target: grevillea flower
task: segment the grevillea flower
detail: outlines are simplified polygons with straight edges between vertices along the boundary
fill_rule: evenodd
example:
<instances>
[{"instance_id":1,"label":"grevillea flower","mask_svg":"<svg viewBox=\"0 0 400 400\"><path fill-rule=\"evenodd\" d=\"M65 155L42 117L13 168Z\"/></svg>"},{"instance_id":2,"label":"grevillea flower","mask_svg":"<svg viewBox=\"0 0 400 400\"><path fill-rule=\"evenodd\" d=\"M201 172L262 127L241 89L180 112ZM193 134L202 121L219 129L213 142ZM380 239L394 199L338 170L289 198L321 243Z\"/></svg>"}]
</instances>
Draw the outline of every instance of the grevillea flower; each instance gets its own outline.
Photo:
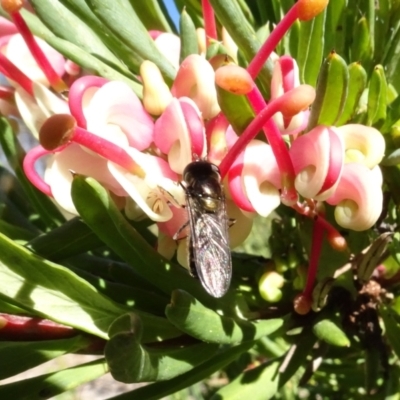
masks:
<instances>
[{"instance_id":1,"label":"grevillea flower","mask_svg":"<svg viewBox=\"0 0 400 400\"><path fill-rule=\"evenodd\" d=\"M25 162L25 171L33 183L69 212L76 212L70 194L72 178L71 171L97 178L126 208L128 216L132 201L141 212L159 225L159 252L170 258L177 247L177 257L183 265L187 260L185 239L176 244L173 238L187 220L184 191L179 184L184 168L195 159L207 159L219 166L226 191L228 214L238 222L230 229L232 246L243 241L251 227L251 215L267 216L282 203L314 221L313 245L307 282L302 296L309 303L324 234L337 249L346 247L337 230L324 217L322 202L334 207L336 222L345 229L366 230L375 223L382 209L382 177L378 165L384 154L385 144L381 134L374 128L359 125L317 126L307 132L310 105L315 99L315 88L300 83L297 62L290 56L277 57L273 52L277 44L296 19L305 20L311 19L326 7L327 0L299 0L276 27L245 69L235 64L237 48L226 30L222 27L222 40L230 55L220 66L205 59L205 49L218 40L218 31L209 1L202 1L205 29L198 30L200 54L191 54L179 64L180 42L178 37L169 33L150 31L155 43L176 68L177 72L172 84L168 84L155 64L145 59L140 68L144 99L139 98L127 84L91 76L81 77L70 86L68 102L47 90L45 85L50 85L57 94L61 92L64 61L54 64L54 74L31 75L16 67L23 52L15 44L22 39L17 34L4 41L7 61L3 57L2 71L17 84L17 106L32 132L40 131L40 146L28 153ZM221 112L216 86L239 96L245 96L255 116L241 132L235 132L229 122L230 116ZM274 60L270 97L265 99L255 80L269 56ZM34 169L36 160L47 155L47 167L43 180ZM39 56L35 58L40 71L47 71ZM52 58L51 51L44 49L47 58ZM255 138L261 131L265 137ZM20 17L11 13L18 23Z\"/></svg>"}]
</instances>

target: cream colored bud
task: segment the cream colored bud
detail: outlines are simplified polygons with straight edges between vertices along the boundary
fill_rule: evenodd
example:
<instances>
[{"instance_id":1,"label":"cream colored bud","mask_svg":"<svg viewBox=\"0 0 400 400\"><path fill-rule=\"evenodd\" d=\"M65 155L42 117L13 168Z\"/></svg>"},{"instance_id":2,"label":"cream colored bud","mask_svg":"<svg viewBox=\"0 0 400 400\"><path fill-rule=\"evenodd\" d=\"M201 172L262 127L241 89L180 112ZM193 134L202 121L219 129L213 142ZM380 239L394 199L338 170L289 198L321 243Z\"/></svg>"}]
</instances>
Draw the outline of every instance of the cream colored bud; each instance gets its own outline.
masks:
<instances>
[{"instance_id":1,"label":"cream colored bud","mask_svg":"<svg viewBox=\"0 0 400 400\"><path fill-rule=\"evenodd\" d=\"M143 104L146 111L153 115L160 116L172 100L172 95L166 83L165 82L159 69L153 62L146 60L141 65L140 72L143 82Z\"/></svg>"},{"instance_id":2,"label":"cream colored bud","mask_svg":"<svg viewBox=\"0 0 400 400\"><path fill-rule=\"evenodd\" d=\"M205 55L207 47L206 46L206 34L204 28L198 28L196 29L198 45L199 49L200 55Z\"/></svg>"}]
</instances>

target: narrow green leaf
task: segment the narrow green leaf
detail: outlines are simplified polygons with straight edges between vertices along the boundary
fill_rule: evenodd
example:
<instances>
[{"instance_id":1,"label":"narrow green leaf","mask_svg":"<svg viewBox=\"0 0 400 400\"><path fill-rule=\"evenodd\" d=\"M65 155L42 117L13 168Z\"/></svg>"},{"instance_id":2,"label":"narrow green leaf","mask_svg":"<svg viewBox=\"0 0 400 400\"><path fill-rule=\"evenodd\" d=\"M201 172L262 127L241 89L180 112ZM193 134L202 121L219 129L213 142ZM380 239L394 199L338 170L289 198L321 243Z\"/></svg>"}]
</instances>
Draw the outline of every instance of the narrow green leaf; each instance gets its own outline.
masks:
<instances>
[{"instance_id":1,"label":"narrow green leaf","mask_svg":"<svg viewBox=\"0 0 400 400\"><path fill-rule=\"evenodd\" d=\"M144 59L149 60L155 63L166 78L171 81L175 78L176 72L174 68L168 60L159 51L147 31L147 30L136 14L128 0L120 0L117 2L113 0L85 0L94 13L104 24L111 32L140 57Z\"/></svg>"},{"instance_id":2,"label":"narrow green leaf","mask_svg":"<svg viewBox=\"0 0 400 400\"><path fill-rule=\"evenodd\" d=\"M321 14L309 21L301 22L300 27L299 41L297 55L298 56L297 61L299 68L301 82L309 84L315 87L316 85L318 74L323 57L324 39L323 41L326 11L321 13Z\"/></svg>"},{"instance_id":3,"label":"narrow green leaf","mask_svg":"<svg viewBox=\"0 0 400 400\"><path fill-rule=\"evenodd\" d=\"M25 242L30 240L37 236L35 234L29 230L21 228L17 226L11 224L5 221L0 219L0 232L11 239L16 241Z\"/></svg>"},{"instance_id":4,"label":"narrow green leaf","mask_svg":"<svg viewBox=\"0 0 400 400\"><path fill-rule=\"evenodd\" d=\"M157 382L140 388L130 392L121 394L111 398L110 400L134 400L138 399L145 400L158 400L185 388L193 385L205 379L217 371L221 370L251 348L253 344L252 342L246 342L246 343L230 348L222 352L187 372L181 375L166 381Z\"/></svg>"},{"instance_id":5,"label":"narrow green leaf","mask_svg":"<svg viewBox=\"0 0 400 400\"><path fill-rule=\"evenodd\" d=\"M400 357L400 326L399 317L397 313L391 308L386 306L381 305L378 310L381 317L383 321L385 328L385 334L387 338L390 345L397 356Z\"/></svg>"},{"instance_id":6,"label":"narrow green leaf","mask_svg":"<svg viewBox=\"0 0 400 400\"><path fill-rule=\"evenodd\" d=\"M73 218L65 223L61 226L49 232L39 236L32 240L27 244L27 248L35 252L41 256L50 260L55 261L70 257L91 250L95 249L103 245L103 243L84 222L78 218Z\"/></svg>"},{"instance_id":7,"label":"narrow green leaf","mask_svg":"<svg viewBox=\"0 0 400 400\"><path fill-rule=\"evenodd\" d=\"M344 18L344 14L346 7L346 0L337 0L334 2L329 2L326 11L325 33L324 40L324 54L328 54L333 48L341 54L340 49L337 45L338 37L342 35L343 29L342 22Z\"/></svg>"},{"instance_id":8,"label":"narrow green leaf","mask_svg":"<svg viewBox=\"0 0 400 400\"><path fill-rule=\"evenodd\" d=\"M349 79L348 94L344 106L343 111L336 123L339 127L350 120L356 114L358 105L362 94L366 87L367 81L367 74L365 70L360 63L353 63L348 66L349 75Z\"/></svg>"},{"instance_id":9,"label":"narrow green leaf","mask_svg":"<svg viewBox=\"0 0 400 400\"><path fill-rule=\"evenodd\" d=\"M257 39L254 30L246 19L236 0L209 0L212 6L220 23L225 27L249 63L257 53L261 45L261 44ZM267 93L269 93L270 83L272 75L273 64L271 60L267 60L258 77Z\"/></svg>"},{"instance_id":10,"label":"narrow green leaf","mask_svg":"<svg viewBox=\"0 0 400 400\"><path fill-rule=\"evenodd\" d=\"M108 372L106 364L104 359L101 359L67 369L11 383L0 386L0 398L5 399L32 400L41 400L51 398L66 391L73 389L82 384L98 378Z\"/></svg>"},{"instance_id":11,"label":"narrow green leaf","mask_svg":"<svg viewBox=\"0 0 400 400\"><path fill-rule=\"evenodd\" d=\"M368 396L377 392L379 387L378 380L381 376L380 372L381 354L379 349L371 346L365 350L365 368L364 366L365 374L365 389Z\"/></svg>"},{"instance_id":12,"label":"narrow green leaf","mask_svg":"<svg viewBox=\"0 0 400 400\"><path fill-rule=\"evenodd\" d=\"M194 24L190 16L184 8L180 17L180 36L181 40L180 59L180 63L188 56L192 54L198 54L199 52L196 29Z\"/></svg>"},{"instance_id":13,"label":"narrow green leaf","mask_svg":"<svg viewBox=\"0 0 400 400\"><path fill-rule=\"evenodd\" d=\"M374 68L369 84L368 100L367 113L367 125L375 125L383 123L386 118L387 100L387 84L385 75L383 67L379 65Z\"/></svg>"},{"instance_id":14,"label":"narrow green leaf","mask_svg":"<svg viewBox=\"0 0 400 400\"><path fill-rule=\"evenodd\" d=\"M374 22L374 59L376 63L381 63L383 55L387 47L386 42L390 33L389 29L389 25L391 2L390 0L380 0L379 5L374 11L376 15L373 22Z\"/></svg>"},{"instance_id":15,"label":"narrow green leaf","mask_svg":"<svg viewBox=\"0 0 400 400\"><path fill-rule=\"evenodd\" d=\"M263 336L268 335L280 328L283 324L283 319L278 319L262 320L255 322L241 321L226 317L220 315L214 311L204 306L192 296L181 290L175 290L172 295L171 304L167 306L166 313L168 320L184 332L204 342L224 344L232 344L244 341L252 340L256 340Z\"/></svg>"},{"instance_id":16,"label":"narrow green leaf","mask_svg":"<svg viewBox=\"0 0 400 400\"><path fill-rule=\"evenodd\" d=\"M243 373L217 391L211 398L210 400L242 400L248 398L254 400L267 400L273 398L277 393L280 387L279 382L280 377L279 372L280 360L274 359L259 366Z\"/></svg>"},{"instance_id":17,"label":"narrow green leaf","mask_svg":"<svg viewBox=\"0 0 400 400\"><path fill-rule=\"evenodd\" d=\"M400 20L393 29L393 34L387 40L387 44L388 42L386 53L384 57L383 65L385 65L388 82L392 84L399 93L400 89L400 74L398 73L400 66Z\"/></svg>"},{"instance_id":18,"label":"narrow green leaf","mask_svg":"<svg viewBox=\"0 0 400 400\"><path fill-rule=\"evenodd\" d=\"M126 313L129 309L114 303L101 295L89 284L67 269L51 262L42 259L0 234L0 280L2 284L0 288L0 295L7 301L32 313L95 335L107 339L107 331L112 321L121 315ZM140 313L145 329L145 341L154 341L158 337L170 338L179 335L179 331L170 324L166 319L153 316L149 314Z\"/></svg>"},{"instance_id":19,"label":"narrow green leaf","mask_svg":"<svg viewBox=\"0 0 400 400\"><path fill-rule=\"evenodd\" d=\"M218 349L217 345L198 343L185 346L180 345L168 347L153 347L141 345L142 329L142 324L139 317L133 313L120 318L111 326L109 331L110 339L107 343L105 349L105 354L111 373L116 380L126 383L158 381L171 379L190 370L196 365L201 363L212 357Z\"/></svg>"},{"instance_id":20,"label":"narrow green leaf","mask_svg":"<svg viewBox=\"0 0 400 400\"><path fill-rule=\"evenodd\" d=\"M347 96L349 75L346 63L337 53L331 52L325 60L319 75L316 91L316 98L312 106L307 130L309 130L316 126L321 124L329 126L335 124L341 114Z\"/></svg>"},{"instance_id":21,"label":"narrow green leaf","mask_svg":"<svg viewBox=\"0 0 400 400\"><path fill-rule=\"evenodd\" d=\"M367 19L363 16L356 24L354 30L354 38L357 38L357 40L353 40L351 50L351 60L356 62L360 62L368 71L370 66L373 55L372 44L372 37L370 33Z\"/></svg>"},{"instance_id":22,"label":"narrow green leaf","mask_svg":"<svg viewBox=\"0 0 400 400\"><path fill-rule=\"evenodd\" d=\"M339 326L337 322L331 319L325 318L319 318L313 325L312 330L316 337L324 341L329 344L336 346L343 347L350 347L350 341L344 332Z\"/></svg>"},{"instance_id":23,"label":"narrow green leaf","mask_svg":"<svg viewBox=\"0 0 400 400\"><path fill-rule=\"evenodd\" d=\"M140 97L142 96L142 86L136 81L136 77L132 73L125 71L118 71L99 59L70 42L66 40L58 38L34 15L26 10L22 10L22 14L33 34L41 38L67 58L84 68L108 79L122 81L128 84L136 94Z\"/></svg>"},{"instance_id":24,"label":"narrow green leaf","mask_svg":"<svg viewBox=\"0 0 400 400\"><path fill-rule=\"evenodd\" d=\"M121 69L126 68L112 52L105 46L103 42L89 27L58 0L32 0L31 3L33 5L35 12L50 30L58 37L69 41L88 53L96 56L111 65L116 65Z\"/></svg>"},{"instance_id":25,"label":"narrow green leaf","mask_svg":"<svg viewBox=\"0 0 400 400\"><path fill-rule=\"evenodd\" d=\"M142 63L143 59L137 56L122 42L115 37L93 13L84 0L59 0L67 7L79 18L92 29L101 40L118 58L124 62L131 71L138 73L141 62Z\"/></svg>"},{"instance_id":26,"label":"narrow green leaf","mask_svg":"<svg viewBox=\"0 0 400 400\"><path fill-rule=\"evenodd\" d=\"M164 316L164 310L168 303L168 298L165 297L153 292L145 290L142 288L129 286L125 284L117 283L113 282L76 268L71 267L70 269L89 283L99 292L115 302L116 302L132 309L147 312L154 315L160 316Z\"/></svg>"},{"instance_id":27,"label":"narrow green leaf","mask_svg":"<svg viewBox=\"0 0 400 400\"><path fill-rule=\"evenodd\" d=\"M144 2L139 2L134 0L130 0L130 4L134 9L138 17L148 30L158 30L164 32L173 32L157 0L147 0Z\"/></svg>"},{"instance_id":28,"label":"narrow green leaf","mask_svg":"<svg viewBox=\"0 0 400 400\"><path fill-rule=\"evenodd\" d=\"M0 379L4 379L25 371L36 366L67 353L73 353L88 346L91 342L88 337L77 336L67 339L25 342L0 342Z\"/></svg>"},{"instance_id":29,"label":"narrow green leaf","mask_svg":"<svg viewBox=\"0 0 400 400\"><path fill-rule=\"evenodd\" d=\"M40 216L44 223L50 227L54 227L60 225L64 220L64 218L50 199L45 195L36 189L28 180L24 174L22 164L25 153L15 136L10 124L6 118L2 117L0 120L0 142L4 152L10 165L15 172L29 200Z\"/></svg>"},{"instance_id":30,"label":"narrow green leaf","mask_svg":"<svg viewBox=\"0 0 400 400\"><path fill-rule=\"evenodd\" d=\"M400 193L398 190L400 179L400 165L394 165L396 166L386 167L382 167L385 178L385 181L392 195L392 199L398 208L400 205Z\"/></svg>"},{"instance_id":31,"label":"narrow green leaf","mask_svg":"<svg viewBox=\"0 0 400 400\"><path fill-rule=\"evenodd\" d=\"M241 134L254 118L255 114L246 96L244 95L237 95L229 92L217 86L217 90L218 102L221 108L222 113L225 115L235 132L239 135Z\"/></svg>"},{"instance_id":32,"label":"narrow green leaf","mask_svg":"<svg viewBox=\"0 0 400 400\"><path fill-rule=\"evenodd\" d=\"M301 28L301 24L300 21L296 20L294 24L292 26L289 32L289 41L288 45L289 49L289 53L296 61L299 64L300 55L299 46Z\"/></svg>"},{"instance_id":33,"label":"narrow green leaf","mask_svg":"<svg viewBox=\"0 0 400 400\"><path fill-rule=\"evenodd\" d=\"M297 341L286 354L284 358L273 359L253 369L245 371L215 393L210 400L236 400L250 398L253 400L267 400L273 398L277 392L297 371L305 362L315 343L315 338L309 330L305 330L300 336Z\"/></svg>"},{"instance_id":34,"label":"narrow green leaf","mask_svg":"<svg viewBox=\"0 0 400 400\"><path fill-rule=\"evenodd\" d=\"M385 382L385 395L384 400L400 400L400 368L398 365L394 364L389 366L388 377L388 378Z\"/></svg>"}]
</instances>

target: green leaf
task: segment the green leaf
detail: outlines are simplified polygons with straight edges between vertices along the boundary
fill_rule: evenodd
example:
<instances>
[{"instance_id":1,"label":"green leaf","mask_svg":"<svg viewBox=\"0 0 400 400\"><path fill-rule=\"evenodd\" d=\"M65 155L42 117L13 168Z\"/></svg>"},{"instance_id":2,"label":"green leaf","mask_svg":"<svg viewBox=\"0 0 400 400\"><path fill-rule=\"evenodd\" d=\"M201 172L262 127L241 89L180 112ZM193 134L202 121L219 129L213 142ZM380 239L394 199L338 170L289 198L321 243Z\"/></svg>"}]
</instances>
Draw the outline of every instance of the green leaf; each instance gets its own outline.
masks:
<instances>
[{"instance_id":1,"label":"green leaf","mask_svg":"<svg viewBox=\"0 0 400 400\"><path fill-rule=\"evenodd\" d=\"M367 81L367 74L365 70L360 63L356 62L351 64L348 66L349 78L348 92L346 100L343 109L343 111L336 123L339 127L350 120L356 114L359 103L361 96L364 91L366 87Z\"/></svg>"},{"instance_id":2,"label":"green leaf","mask_svg":"<svg viewBox=\"0 0 400 400\"><path fill-rule=\"evenodd\" d=\"M82 384L98 378L108 372L106 364L104 359L101 359L67 369L7 384L0 386L0 398L5 399L32 400L40 400L47 399L74 388Z\"/></svg>"},{"instance_id":3,"label":"green leaf","mask_svg":"<svg viewBox=\"0 0 400 400\"><path fill-rule=\"evenodd\" d=\"M257 53L261 45L261 44L257 39L254 30L246 19L246 18L236 0L209 0L220 23L224 26L243 54L249 63ZM270 83L272 75L273 65L272 61L269 59L265 64L258 77L267 93L269 93Z\"/></svg>"},{"instance_id":4,"label":"green leaf","mask_svg":"<svg viewBox=\"0 0 400 400\"><path fill-rule=\"evenodd\" d=\"M391 1L389 0L379 0L379 7L375 7L374 11L375 13L375 17L373 21L374 25L374 58L375 62L382 62L383 55L388 45L386 44L390 33L389 29Z\"/></svg>"},{"instance_id":5,"label":"green leaf","mask_svg":"<svg viewBox=\"0 0 400 400\"><path fill-rule=\"evenodd\" d=\"M41 38L67 58L84 68L110 80L118 80L127 83L138 96L142 97L142 85L136 82L136 78L132 73L124 71L124 73L119 72L104 62L75 45L67 40L61 39L57 37L34 15L26 10L22 10L21 12L24 18L33 34Z\"/></svg>"},{"instance_id":6,"label":"green leaf","mask_svg":"<svg viewBox=\"0 0 400 400\"><path fill-rule=\"evenodd\" d=\"M349 75L346 63L337 53L331 52L325 60L319 74L315 100L312 106L307 130L309 130L318 125L325 125L329 126L334 125L340 116L347 96Z\"/></svg>"},{"instance_id":7,"label":"green leaf","mask_svg":"<svg viewBox=\"0 0 400 400\"><path fill-rule=\"evenodd\" d=\"M111 373L116 380L126 383L142 382L166 380L171 379L190 370L196 365L201 363L212 357L218 349L218 345L199 343L183 346L179 344L174 346L151 347L141 345L142 329L142 324L139 317L134 314L129 314L120 318L111 326L109 331L110 339L106 345L105 350L105 354Z\"/></svg>"},{"instance_id":8,"label":"green leaf","mask_svg":"<svg viewBox=\"0 0 400 400\"><path fill-rule=\"evenodd\" d=\"M157 400L197 383L208 377L212 374L222 369L248 350L254 344L251 342L246 342L246 343L233 347L221 352L215 356L185 373L181 375L166 381L157 382L140 388L130 392L118 395L108 400L132 400L136 399L147 400Z\"/></svg>"},{"instance_id":9,"label":"green leaf","mask_svg":"<svg viewBox=\"0 0 400 400\"><path fill-rule=\"evenodd\" d=\"M216 85L217 90L218 102L220 106L222 112L226 117L234 130L239 136L250 123L254 119L255 115L254 111L245 95L237 95L229 92L223 89Z\"/></svg>"},{"instance_id":10,"label":"green leaf","mask_svg":"<svg viewBox=\"0 0 400 400\"><path fill-rule=\"evenodd\" d=\"M301 82L309 84L315 87L317 82L317 79L323 57L324 41L324 33L326 10L310 21L305 21L301 22L300 26L299 41L297 55L297 61L299 68Z\"/></svg>"},{"instance_id":11,"label":"green leaf","mask_svg":"<svg viewBox=\"0 0 400 400\"><path fill-rule=\"evenodd\" d=\"M27 244L27 248L35 252L45 258L55 261L74 256L75 255L80 254L86 251L95 249L103 245L103 243L84 222L77 217L68 221L61 226L49 232L37 237Z\"/></svg>"},{"instance_id":12,"label":"green leaf","mask_svg":"<svg viewBox=\"0 0 400 400\"><path fill-rule=\"evenodd\" d=\"M180 63L188 56L192 54L198 54L199 52L198 44L197 39L197 34L195 26L190 16L184 8L180 17L180 36L181 40L180 59Z\"/></svg>"},{"instance_id":13,"label":"green leaf","mask_svg":"<svg viewBox=\"0 0 400 400\"><path fill-rule=\"evenodd\" d=\"M85 0L94 13L113 34L140 57L144 59L149 60L155 63L166 78L170 81L174 79L176 72L174 68L168 60L159 51L147 31L147 30L136 14L128 0L120 0L117 2L113 0Z\"/></svg>"},{"instance_id":14,"label":"green leaf","mask_svg":"<svg viewBox=\"0 0 400 400\"><path fill-rule=\"evenodd\" d=\"M138 285L134 288L125 284L117 283L113 282L76 268L71 267L70 269L89 283L100 293L112 300L127 307L160 316L164 316L164 310L168 303L168 298L155 293L152 291L145 290Z\"/></svg>"},{"instance_id":15,"label":"green leaf","mask_svg":"<svg viewBox=\"0 0 400 400\"><path fill-rule=\"evenodd\" d=\"M7 301L32 313L95 335L107 339L107 331L112 321L122 314L126 313L129 309L114 303L101 295L88 283L65 268L51 262L44 260L25 249L4 236L0 234L0 280L2 284L0 288L0 295ZM145 328L146 341L154 341L158 337L173 337L180 334L165 318L155 317L149 314L141 313Z\"/></svg>"},{"instance_id":16,"label":"green leaf","mask_svg":"<svg viewBox=\"0 0 400 400\"><path fill-rule=\"evenodd\" d=\"M43 222L50 227L54 227L60 225L64 220L64 218L51 200L32 185L26 177L23 170L23 160L25 153L15 136L11 126L6 118L2 117L0 120L0 142L4 152L10 165L15 172L27 196L29 201L39 214Z\"/></svg>"},{"instance_id":17,"label":"green leaf","mask_svg":"<svg viewBox=\"0 0 400 400\"><path fill-rule=\"evenodd\" d=\"M387 39L388 47L384 58L383 65L385 65L388 82L392 84L399 93L400 89L400 74L398 73L400 66L400 22L398 22L396 27L393 28L393 33L390 38Z\"/></svg>"},{"instance_id":18,"label":"green leaf","mask_svg":"<svg viewBox=\"0 0 400 400\"><path fill-rule=\"evenodd\" d=\"M167 306L166 313L168 320L184 332L204 342L224 344L232 344L244 341L253 340L257 340L263 336L271 334L283 325L283 319L271 319L252 322L241 320L235 320L231 318L219 315L218 313L204 306L192 296L181 290L175 290L172 295L171 304Z\"/></svg>"},{"instance_id":19,"label":"green leaf","mask_svg":"<svg viewBox=\"0 0 400 400\"><path fill-rule=\"evenodd\" d=\"M111 65L117 66L119 70L127 69L120 61L104 44L101 38L96 35L89 27L58 0L32 0L31 3L33 5L35 12L48 28L58 37L69 41L90 54L95 56Z\"/></svg>"},{"instance_id":20,"label":"green leaf","mask_svg":"<svg viewBox=\"0 0 400 400\"><path fill-rule=\"evenodd\" d=\"M77 17L91 28L101 40L118 58L124 62L131 71L138 73L141 62L142 63L143 59L137 56L126 46L111 33L93 13L84 0L60 0L63 4L71 10Z\"/></svg>"},{"instance_id":21,"label":"green leaf","mask_svg":"<svg viewBox=\"0 0 400 400\"><path fill-rule=\"evenodd\" d=\"M139 2L134 0L130 0L130 4L134 9L138 17L148 30L158 30L164 32L171 32L172 30L157 0L147 0L143 2Z\"/></svg>"},{"instance_id":22,"label":"green leaf","mask_svg":"<svg viewBox=\"0 0 400 400\"><path fill-rule=\"evenodd\" d=\"M29 230L18 227L0 219L0 232L11 239L16 241L25 242L32 239L32 238L36 237L36 234L35 234Z\"/></svg>"},{"instance_id":23,"label":"green leaf","mask_svg":"<svg viewBox=\"0 0 400 400\"><path fill-rule=\"evenodd\" d=\"M353 40L351 50L351 60L358 62L360 62L368 71L370 66L373 55L372 45L373 46L371 33L370 33L367 19L363 16L356 24L354 30L354 38L357 38L357 40Z\"/></svg>"},{"instance_id":24,"label":"green leaf","mask_svg":"<svg viewBox=\"0 0 400 400\"><path fill-rule=\"evenodd\" d=\"M381 317L383 321L385 328L385 334L387 338L390 345L397 356L400 357L400 320L399 316L392 308L382 305L381 305L378 310Z\"/></svg>"},{"instance_id":25,"label":"green leaf","mask_svg":"<svg viewBox=\"0 0 400 400\"><path fill-rule=\"evenodd\" d=\"M211 306L228 304L232 297L228 294L218 300L208 295L197 280L193 279L184 269L166 260L156 252L126 220L115 205L105 189L93 179L80 176L75 176L72 186L72 198L79 213L83 219L100 238L138 273L142 277L168 295L177 288L184 288L205 304Z\"/></svg>"},{"instance_id":26,"label":"green leaf","mask_svg":"<svg viewBox=\"0 0 400 400\"><path fill-rule=\"evenodd\" d=\"M387 84L385 75L383 67L379 65L374 68L369 84L368 100L367 111L367 125L375 125L383 123L386 118L387 100Z\"/></svg>"},{"instance_id":27,"label":"green leaf","mask_svg":"<svg viewBox=\"0 0 400 400\"><path fill-rule=\"evenodd\" d=\"M23 342L0 342L0 379L4 379L25 371L36 366L67 353L73 353L88 346L91 341L89 337L77 336L71 338L65 339L41 341Z\"/></svg>"},{"instance_id":28,"label":"green leaf","mask_svg":"<svg viewBox=\"0 0 400 400\"><path fill-rule=\"evenodd\" d=\"M267 400L273 398L281 387L296 373L299 368L305 364L306 359L315 343L315 338L307 328L287 353L285 357L271 360L255 368L246 371L239 375L228 384L224 386L213 395L210 400L236 400L250 398L253 400Z\"/></svg>"},{"instance_id":29,"label":"green leaf","mask_svg":"<svg viewBox=\"0 0 400 400\"><path fill-rule=\"evenodd\" d=\"M336 346L343 347L350 347L350 341L344 332L335 320L326 318L318 318L316 322L313 325L312 330L316 337L324 341L329 344Z\"/></svg>"},{"instance_id":30,"label":"green leaf","mask_svg":"<svg viewBox=\"0 0 400 400\"><path fill-rule=\"evenodd\" d=\"M344 18L344 13L346 9L346 0L337 0L334 2L329 2L326 11L326 15L324 43L324 54L328 54L334 48L338 53L342 54L341 47L338 47L338 40L341 35L343 35L343 28L342 21Z\"/></svg>"}]
</instances>

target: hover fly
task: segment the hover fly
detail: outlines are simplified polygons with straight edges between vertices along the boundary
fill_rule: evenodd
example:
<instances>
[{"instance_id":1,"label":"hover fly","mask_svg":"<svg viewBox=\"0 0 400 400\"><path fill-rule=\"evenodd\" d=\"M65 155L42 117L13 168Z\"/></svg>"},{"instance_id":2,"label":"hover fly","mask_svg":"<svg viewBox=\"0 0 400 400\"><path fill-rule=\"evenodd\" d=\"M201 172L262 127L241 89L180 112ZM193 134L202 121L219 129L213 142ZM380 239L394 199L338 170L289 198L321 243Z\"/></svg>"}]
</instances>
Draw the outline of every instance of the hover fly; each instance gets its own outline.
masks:
<instances>
[{"instance_id":1,"label":"hover fly","mask_svg":"<svg viewBox=\"0 0 400 400\"><path fill-rule=\"evenodd\" d=\"M192 275L199 278L203 286L209 294L215 297L222 297L227 291L229 287L232 273L232 265L228 234L228 222L225 198L221 182L221 177L217 166L207 161L197 160L187 165L183 173L183 180L181 184L185 191L190 231L188 241L190 270Z\"/></svg>"}]
</instances>

